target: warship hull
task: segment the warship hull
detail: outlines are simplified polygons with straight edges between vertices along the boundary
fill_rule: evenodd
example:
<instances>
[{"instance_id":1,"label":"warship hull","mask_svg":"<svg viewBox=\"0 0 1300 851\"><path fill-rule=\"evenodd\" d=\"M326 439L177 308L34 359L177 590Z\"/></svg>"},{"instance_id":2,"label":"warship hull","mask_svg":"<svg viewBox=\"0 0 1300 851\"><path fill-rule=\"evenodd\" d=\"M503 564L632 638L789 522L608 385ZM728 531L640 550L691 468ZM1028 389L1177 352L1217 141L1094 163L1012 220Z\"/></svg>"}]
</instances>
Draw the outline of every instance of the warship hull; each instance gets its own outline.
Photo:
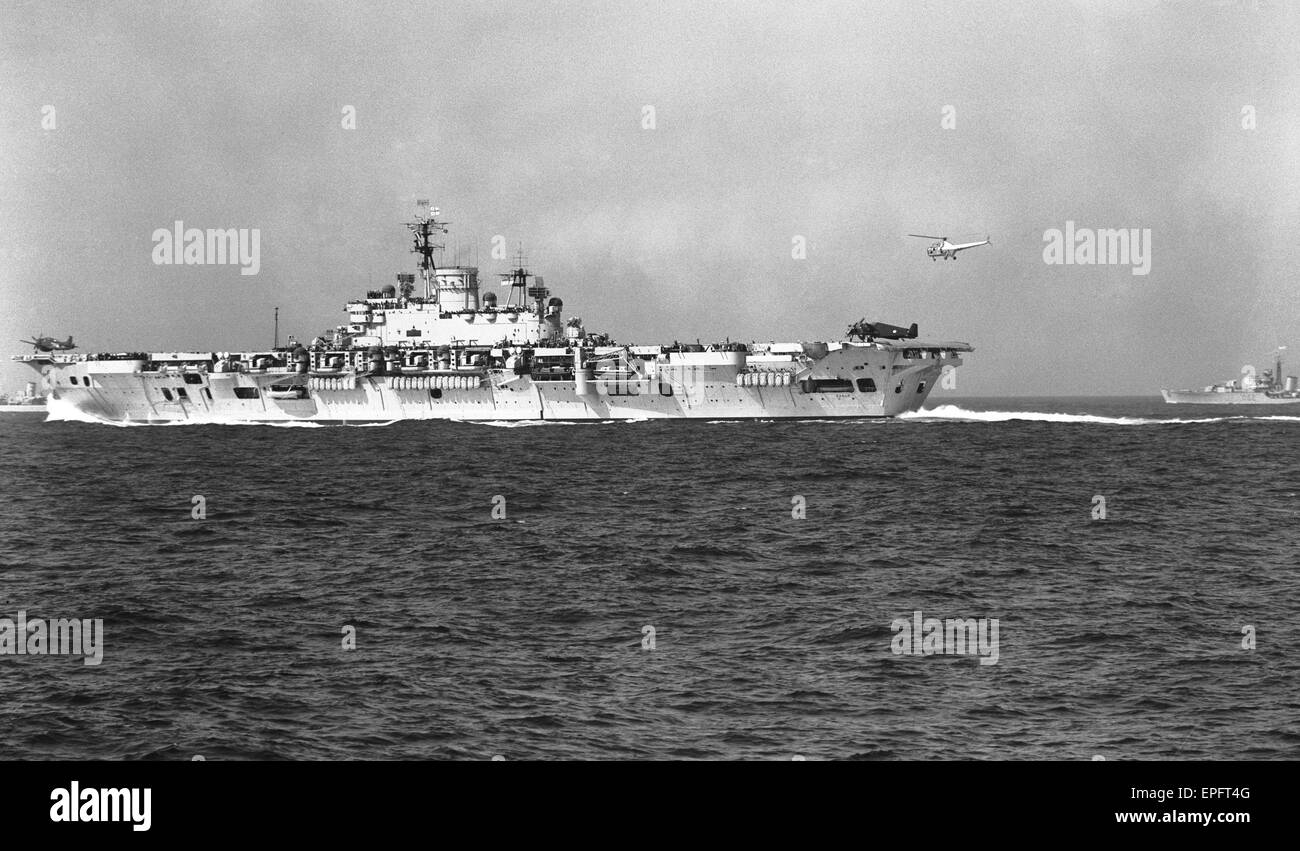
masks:
<instances>
[{"instance_id":1,"label":"warship hull","mask_svg":"<svg viewBox=\"0 0 1300 851\"><path fill-rule=\"evenodd\" d=\"M1276 394L1260 390L1252 391L1235 390L1217 391L1173 390L1161 390L1166 403L1173 404L1225 405L1300 405L1300 394L1293 393L1289 394L1285 393Z\"/></svg>"},{"instance_id":2,"label":"warship hull","mask_svg":"<svg viewBox=\"0 0 1300 851\"><path fill-rule=\"evenodd\" d=\"M964 343L891 342L837 344L816 359L798 354L766 354L754 365L744 352L667 353L647 361L646 374L627 372L565 376L553 381L499 369L465 374L301 375L285 372L216 372L201 366L147 370L145 361L47 357L43 371L50 388L51 411L117 422L388 422L402 420L593 420L890 417L919 409L946 369L959 367Z\"/></svg>"}]
</instances>

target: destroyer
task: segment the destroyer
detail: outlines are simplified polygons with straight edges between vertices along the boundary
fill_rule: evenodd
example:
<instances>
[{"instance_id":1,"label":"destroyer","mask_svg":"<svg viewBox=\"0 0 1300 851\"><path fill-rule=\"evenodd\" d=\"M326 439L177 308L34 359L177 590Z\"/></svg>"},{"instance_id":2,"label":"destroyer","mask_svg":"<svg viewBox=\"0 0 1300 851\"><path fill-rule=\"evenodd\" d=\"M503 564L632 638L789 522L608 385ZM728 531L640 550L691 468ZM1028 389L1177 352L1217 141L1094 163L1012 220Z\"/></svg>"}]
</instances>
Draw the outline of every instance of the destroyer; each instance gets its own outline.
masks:
<instances>
[{"instance_id":1,"label":"destroyer","mask_svg":"<svg viewBox=\"0 0 1300 851\"><path fill-rule=\"evenodd\" d=\"M0 413L46 413L45 397L36 393L36 383L28 381L22 393L6 395L0 393Z\"/></svg>"},{"instance_id":2,"label":"destroyer","mask_svg":"<svg viewBox=\"0 0 1300 851\"><path fill-rule=\"evenodd\" d=\"M480 291L477 267L435 264L436 239L447 230L437 211L421 201L415 221L408 223L419 259L419 294L416 273L397 274L397 282L346 304L347 322L303 345L296 342L252 352L175 352L75 354L43 351L15 358L43 373L51 401L105 420L147 422L211 420L353 422L434 419L468 420L889 417L920 408L944 370L962 365L959 353L973 351L965 342L919 342L916 329L860 321L838 342L620 345L606 335L587 332L579 318L563 319L563 303L521 264L501 279L508 295Z\"/></svg>"},{"instance_id":3,"label":"destroyer","mask_svg":"<svg viewBox=\"0 0 1300 851\"><path fill-rule=\"evenodd\" d=\"M1161 390L1166 403L1179 404L1254 405L1300 404L1300 380L1295 376L1283 376L1280 348L1275 357L1274 370L1264 370L1262 377L1257 377L1251 367L1243 368L1243 378L1209 386L1201 390Z\"/></svg>"}]
</instances>

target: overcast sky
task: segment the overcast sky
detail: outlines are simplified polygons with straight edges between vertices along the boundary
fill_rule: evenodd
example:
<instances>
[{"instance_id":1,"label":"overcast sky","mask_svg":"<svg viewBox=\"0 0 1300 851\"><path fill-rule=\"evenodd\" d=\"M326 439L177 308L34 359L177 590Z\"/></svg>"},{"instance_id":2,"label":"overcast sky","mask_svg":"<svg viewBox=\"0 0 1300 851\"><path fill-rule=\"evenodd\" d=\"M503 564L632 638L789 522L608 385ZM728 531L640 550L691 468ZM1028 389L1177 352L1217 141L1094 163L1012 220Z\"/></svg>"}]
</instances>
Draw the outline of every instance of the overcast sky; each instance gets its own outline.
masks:
<instances>
[{"instance_id":1,"label":"overcast sky","mask_svg":"<svg viewBox=\"0 0 1300 851\"><path fill-rule=\"evenodd\" d=\"M859 317L920 326L924 338L967 340L977 348L958 377L960 395L1146 394L1230 377L1287 343L1300 373L1300 50L1299 3L1210 2L770 3L51 3L0 2L0 335L5 355L24 352L19 336L74 334L84 350L242 349L270 344L273 306L281 307L281 332L309 338L344 320L343 301L414 267L404 222L418 198L432 198L454 224L447 241L496 280L491 238L523 246L531 266L591 330L609 330L619 341L837 339ZM154 265L152 232L181 219L187 227L260 229L261 273L243 277L236 266ZM1151 273L1133 276L1130 265L1046 265L1043 233L1069 221L1081 228L1151 229ZM992 236L993 244L936 264L907 232ZM13 390L28 372L6 363L0 386ZM807 239L807 259L791 258L792 237ZM342 127L347 106L355 108L355 130ZM642 127L646 106L654 107L655 128Z\"/></svg>"}]
</instances>

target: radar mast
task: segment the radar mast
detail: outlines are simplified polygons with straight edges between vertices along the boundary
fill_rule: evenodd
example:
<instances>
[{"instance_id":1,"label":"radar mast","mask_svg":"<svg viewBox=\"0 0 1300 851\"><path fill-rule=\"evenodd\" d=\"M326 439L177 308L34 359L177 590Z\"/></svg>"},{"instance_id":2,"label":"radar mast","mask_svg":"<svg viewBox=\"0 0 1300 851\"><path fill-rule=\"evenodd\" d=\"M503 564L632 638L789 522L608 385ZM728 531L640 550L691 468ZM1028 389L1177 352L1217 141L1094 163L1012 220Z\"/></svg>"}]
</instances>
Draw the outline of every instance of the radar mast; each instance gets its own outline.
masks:
<instances>
[{"instance_id":1,"label":"radar mast","mask_svg":"<svg viewBox=\"0 0 1300 851\"><path fill-rule=\"evenodd\" d=\"M533 302L532 310L539 318L545 315L545 300L549 293L541 277L532 275L528 270L521 246L516 254L516 268L509 272L500 274L502 285L508 285L512 288L506 304L511 305L516 304L520 307L527 307L529 300Z\"/></svg>"},{"instance_id":2,"label":"radar mast","mask_svg":"<svg viewBox=\"0 0 1300 851\"><path fill-rule=\"evenodd\" d=\"M420 198L417 203L416 221L404 223L413 234L413 244L412 252L420 254L422 258L419 267L423 278L426 300L433 300L436 292L434 281L435 266L432 259L433 252L445 250L445 245L433 242L435 235L446 234L448 222L439 220L440 208L430 208L430 200Z\"/></svg>"}]
</instances>

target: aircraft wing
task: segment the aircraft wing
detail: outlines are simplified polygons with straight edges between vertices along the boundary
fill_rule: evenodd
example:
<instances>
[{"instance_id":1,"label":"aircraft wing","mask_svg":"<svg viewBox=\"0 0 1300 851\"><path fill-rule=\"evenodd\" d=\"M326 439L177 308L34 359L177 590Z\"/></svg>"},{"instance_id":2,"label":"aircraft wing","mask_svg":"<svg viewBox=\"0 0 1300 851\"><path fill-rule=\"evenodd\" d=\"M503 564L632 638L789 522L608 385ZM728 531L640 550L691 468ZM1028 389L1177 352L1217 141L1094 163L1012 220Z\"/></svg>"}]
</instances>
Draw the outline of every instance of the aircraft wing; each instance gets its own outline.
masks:
<instances>
[{"instance_id":1,"label":"aircraft wing","mask_svg":"<svg viewBox=\"0 0 1300 851\"><path fill-rule=\"evenodd\" d=\"M918 339L900 340L878 340L874 342L878 347L895 350L944 349L959 352L973 352L974 348L970 343L955 341L926 341Z\"/></svg>"}]
</instances>

